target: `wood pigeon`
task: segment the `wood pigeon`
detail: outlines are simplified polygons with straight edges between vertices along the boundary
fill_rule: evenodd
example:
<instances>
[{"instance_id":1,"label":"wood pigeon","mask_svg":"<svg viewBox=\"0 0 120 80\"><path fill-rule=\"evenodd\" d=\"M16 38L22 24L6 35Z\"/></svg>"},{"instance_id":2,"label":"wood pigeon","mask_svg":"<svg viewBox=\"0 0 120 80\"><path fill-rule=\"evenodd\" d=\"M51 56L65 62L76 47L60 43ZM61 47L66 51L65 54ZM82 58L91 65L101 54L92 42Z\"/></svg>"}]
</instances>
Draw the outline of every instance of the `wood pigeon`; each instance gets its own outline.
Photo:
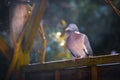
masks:
<instances>
[{"instance_id":1,"label":"wood pigeon","mask_svg":"<svg viewBox=\"0 0 120 80\"><path fill-rule=\"evenodd\" d=\"M88 37L84 34L78 31L80 30L78 29L77 25L73 24L69 24L67 28L64 30L69 32L69 35L66 41L66 43L67 47L74 57L79 58L85 58L89 56L92 56L93 54L93 52L89 42Z\"/></svg>"}]
</instances>

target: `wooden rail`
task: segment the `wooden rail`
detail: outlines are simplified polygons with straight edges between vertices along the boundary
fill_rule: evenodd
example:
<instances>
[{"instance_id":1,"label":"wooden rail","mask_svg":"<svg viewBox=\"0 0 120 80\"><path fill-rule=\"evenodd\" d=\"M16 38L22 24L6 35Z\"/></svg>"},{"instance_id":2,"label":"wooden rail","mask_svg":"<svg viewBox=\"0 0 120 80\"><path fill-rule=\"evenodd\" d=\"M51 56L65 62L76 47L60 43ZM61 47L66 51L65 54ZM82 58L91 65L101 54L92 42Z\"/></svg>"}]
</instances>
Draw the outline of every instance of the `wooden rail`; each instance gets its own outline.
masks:
<instances>
[{"instance_id":1,"label":"wooden rail","mask_svg":"<svg viewBox=\"0 0 120 80\"><path fill-rule=\"evenodd\" d=\"M22 74L23 73L22 77L25 78L25 74L31 72L37 71L41 71L46 70L44 71L52 70L56 70L56 78L54 79L59 80L60 80L60 71L61 69L74 68L72 67L77 68L83 66L90 66L91 68L91 80L98 80L97 70L97 66L108 65L116 64L120 64L120 55L105 55L101 56L96 56L88 58L78 59L77 58L76 62L74 62L71 60L65 60L59 61L47 62L44 64L38 64L40 63L36 64L32 64L25 66L22 67L22 72L23 70Z\"/></svg>"}]
</instances>

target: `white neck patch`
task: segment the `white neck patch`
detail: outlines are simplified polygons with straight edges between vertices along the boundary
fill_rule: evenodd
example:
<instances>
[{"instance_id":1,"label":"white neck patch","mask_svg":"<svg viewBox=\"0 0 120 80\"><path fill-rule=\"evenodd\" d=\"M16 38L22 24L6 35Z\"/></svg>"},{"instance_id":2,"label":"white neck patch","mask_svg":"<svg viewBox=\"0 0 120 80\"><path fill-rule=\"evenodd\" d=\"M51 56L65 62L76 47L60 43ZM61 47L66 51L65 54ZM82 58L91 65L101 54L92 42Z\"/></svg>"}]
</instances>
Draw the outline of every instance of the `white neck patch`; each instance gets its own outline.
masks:
<instances>
[{"instance_id":1,"label":"white neck patch","mask_svg":"<svg viewBox=\"0 0 120 80\"><path fill-rule=\"evenodd\" d=\"M78 31L76 31L73 33L80 34L80 32Z\"/></svg>"}]
</instances>

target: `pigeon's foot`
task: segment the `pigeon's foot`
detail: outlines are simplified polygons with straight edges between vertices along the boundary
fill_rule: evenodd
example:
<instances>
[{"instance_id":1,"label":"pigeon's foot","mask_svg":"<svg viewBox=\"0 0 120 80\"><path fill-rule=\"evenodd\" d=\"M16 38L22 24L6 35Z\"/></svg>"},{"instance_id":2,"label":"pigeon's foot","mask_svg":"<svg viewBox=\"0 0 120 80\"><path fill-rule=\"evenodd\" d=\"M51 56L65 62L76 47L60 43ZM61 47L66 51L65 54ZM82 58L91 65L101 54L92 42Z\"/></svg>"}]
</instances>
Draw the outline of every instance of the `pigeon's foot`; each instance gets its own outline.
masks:
<instances>
[{"instance_id":1,"label":"pigeon's foot","mask_svg":"<svg viewBox=\"0 0 120 80\"><path fill-rule=\"evenodd\" d=\"M76 62L78 58L79 60L80 58L81 57L76 57L72 59L72 62Z\"/></svg>"},{"instance_id":2,"label":"pigeon's foot","mask_svg":"<svg viewBox=\"0 0 120 80\"><path fill-rule=\"evenodd\" d=\"M77 58L74 58L73 57L72 62L75 62Z\"/></svg>"},{"instance_id":3,"label":"pigeon's foot","mask_svg":"<svg viewBox=\"0 0 120 80\"><path fill-rule=\"evenodd\" d=\"M88 58L88 56L79 56L81 57L76 57L72 59L72 62L75 62L79 59Z\"/></svg>"}]
</instances>

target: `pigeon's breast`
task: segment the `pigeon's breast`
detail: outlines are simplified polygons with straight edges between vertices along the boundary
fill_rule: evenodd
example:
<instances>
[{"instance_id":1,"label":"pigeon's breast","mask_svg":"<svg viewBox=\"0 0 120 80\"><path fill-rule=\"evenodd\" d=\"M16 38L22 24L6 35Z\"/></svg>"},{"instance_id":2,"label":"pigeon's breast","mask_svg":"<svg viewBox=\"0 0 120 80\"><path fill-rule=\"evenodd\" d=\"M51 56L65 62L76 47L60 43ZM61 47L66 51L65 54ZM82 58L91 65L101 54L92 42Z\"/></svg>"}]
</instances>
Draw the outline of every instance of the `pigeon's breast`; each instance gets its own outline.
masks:
<instances>
[{"instance_id":1,"label":"pigeon's breast","mask_svg":"<svg viewBox=\"0 0 120 80\"><path fill-rule=\"evenodd\" d=\"M68 48L72 53L75 57L79 57L80 56L84 53L83 48L84 50L83 43L83 35L81 34L71 33L67 40L67 46Z\"/></svg>"}]
</instances>

